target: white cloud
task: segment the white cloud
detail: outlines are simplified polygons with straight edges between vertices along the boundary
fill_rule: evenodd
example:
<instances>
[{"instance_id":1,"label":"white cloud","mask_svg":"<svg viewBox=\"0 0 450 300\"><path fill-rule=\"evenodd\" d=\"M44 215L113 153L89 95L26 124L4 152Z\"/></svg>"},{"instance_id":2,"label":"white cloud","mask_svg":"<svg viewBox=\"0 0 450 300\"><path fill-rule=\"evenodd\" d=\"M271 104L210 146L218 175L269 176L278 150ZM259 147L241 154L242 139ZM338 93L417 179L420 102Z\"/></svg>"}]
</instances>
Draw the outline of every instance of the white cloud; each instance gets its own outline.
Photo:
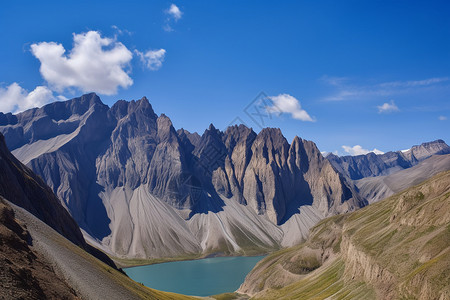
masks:
<instances>
[{"instance_id":1,"label":"white cloud","mask_svg":"<svg viewBox=\"0 0 450 300\"><path fill-rule=\"evenodd\" d=\"M176 23L182 17L183 13L176 4L171 4L169 8L163 12L168 15L168 17L163 27L164 30L168 32L171 32L175 30L172 27L171 23Z\"/></svg>"},{"instance_id":2,"label":"white cloud","mask_svg":"<svg viewBox=\"0 0 450 300\"><path fill-rule=\"evenodd\" d=\"M331 154L338 155L338 151L336 150L332 152L325 151L321 151L322 156L325 157L326 157Z\"/></svg>"},{"instance_id":3,"label":"white cloud","mask_svg":"<svg viewBox=\"0 0 450 300\"><path fill-rule=\"evenodd\" d=\"M323 157L327 157L327 156L332 154L338 156L339 156L339 152L336 150L332 152L326 151L321 151L321 153Z\"/></svg>"},{"instance_id":4,"label":"white cloud","mask_svg":"<svg viewBox=\"0 0 450 300\"><path fill-rule=\"evenodd\" d=\"M177 20L181 19L183 13L181 11L175 4L171 4L170 8L167 10L166 11L167 14L176 21L179 21Z\"/></svg>"},{"instance_id":5,"label":"white cloud","mask_svg":"<svg viewBox=\"0 0 450 300\"><path fill-rule=\"evenodd\" d=\"M174 30L171 25L170 26L167 22L163 27L163 30L167 32L171 32L174 31Z\"/></svg>"},{"instance_id":6,"label":"white cloud","mask_svg":"<svg viewBox=\"0 0 450 300\"><path fill-rule=\"evenodd\" d=\"M150 50L145 53L135 50L135 52L139 57L141 61L148 69L152 70L156 70L160 69L164 60L166 51L165 49L161 49L157 50Z\"/></svg>"},{"instance_id":7,"label":"white cloud","mask_svg":"<svg viewBox=\"0 0 450 300\"><path fill-rule=\"evenodd\" d=\"M360 146L361 145L356 145L352 147L344 145L342 147L346 153L347 153L353 156L359 155L363 155L372 152L376 154L383 154L385 153L375 148L372 150L365 149Z\"/></svg>"},{"instance_id":8,"label":"white cloud","mask_svg":"<svg viewBox=\"0 0 450 300\"><path fill-rule=\"evenodd\" d=\"M441 121L443 121L447 120L447 117L446 116L440 116L437 118Z\"/></svg>"},{"instance_id":9,"label":"white cloud","mask_svg":"<svg viewBox=\"0 0 450 300\"><path fill-rule=\"evenodd\" d=\"M380 86L385 87L409 87L426 86L443 82L449 81L450 79L450 78L446 77L443 77L439 78L431 78L422 80L406 81L398 81L388 82L380 84Z\"/></svg>"},{"instance_id":10,"label":"white cloud","mask_svg":"<svg viewBox=\"0 0 450 300\"><path fill-rule=\"evenodd\" d=\"M51 90L44 86L37 86L33 91L29 92L24 89L18 84L15 82L5 88L0 87L0 112L11 112L16 113L32 108L36 107L40 107L48 103L56 100Z\"/></svg>"},{"instance_id":11,"label":"white cloud","mask_svg":"<svg viewBox=\"0 0 450 300\"><path fill-rule=\"evenodd\" d=\"M345 84L349 79L346 77L341 77L324 75L324 76L321 77L320 80L330 85L339 87Z\"/></svg>"},{"instance_id":12,"label":"white cloud","mask_svg":"<svg viewBox=\"0 0 450 300\"><path fill-rule=\"evenodd\" d=\"M126 34L130 36L132 35L132 32L131 32L126 29L122 29L115 25L113 25L110 27L116 31L118 35L121 35Z\"/></svg>"},{"instance_id":13,"label":"white cloud","mask_svg":"<svg viewBox=\"0 0 450 300\"><path fill-rule=\"evenodd\" d=\"M425 89L435 89L444 86L448 88L450 80L450 77L438 77L419 80L385 82L376 84L364 84L352 82L349 78L343 77L337 77L323 76L319 79L331 87L333 87L333 93L323 98L326 101L339 101L352 100L365 99L373 97L388 96L416 92Z\"/></svg>"},{"instance_id":14,"label":"white cloud","mask_svg":"<svg viewBox=\"0 0 450 300\"><path fill-rule=\"evenodd\" d=\"M272 100L273 104L272 106L267 106L266 108L268 112L281 113L286 113L290 114L292 118L297 119L303 121L308 121L313 122L315 121L305 110L301 108L300 102L294 97L288 94L281 94L277 96L268 97Z\"/></svg>"},{"instance_id":15,"label":"white cloud","mask_svg":"<svg viewBox=\"0 0 450 300\"><path fill-rule=\"evenodd\" d=\"M387 102L380 106L377 106L379 114L380 113L389 113L399 111L399 109L395 104L393 100L392 99L390 103L387 103Z\"/></svg>"},{"instance_id":16,"label":"white cloud","mask_svg":"<svg viewBox=\"0 0 450 300\"><path fill-rule=\"evenodd\" d=\"M80 89L84 92L96 92L102 94L109 95L116 94L118 87L126 88L132 85L133 81L129 76L125 69L128 67L133 55L122 43L110 38L102 38L99 32L95 31L88 31L90 32L73 35L74 43L72 50L66 54L66 50L61 44L53 42L43 42L31 45L31 49L34 56L40 60L41 64L40 71L45 80L49 83L50 87L58 91L62 91L66 88L76 87Z\"/></svg>"}]
</instances>

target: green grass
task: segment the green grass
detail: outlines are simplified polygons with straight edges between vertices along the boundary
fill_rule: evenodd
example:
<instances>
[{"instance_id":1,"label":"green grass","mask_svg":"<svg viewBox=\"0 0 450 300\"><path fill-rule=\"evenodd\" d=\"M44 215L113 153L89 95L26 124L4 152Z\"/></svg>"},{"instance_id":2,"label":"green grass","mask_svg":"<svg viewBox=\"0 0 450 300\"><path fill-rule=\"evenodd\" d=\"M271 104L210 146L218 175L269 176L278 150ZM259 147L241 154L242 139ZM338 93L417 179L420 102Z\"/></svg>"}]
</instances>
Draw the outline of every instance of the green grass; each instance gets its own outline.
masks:
<instances>
[{"instance_id":1,"label":"green grass","mask_svg":"<svg viewBox=\"0 0 450 300\"><path fill-rule=\"evenodd\" d=\"M415 299L421 297L439 299L445 293L450 293L448 282L450 275L450 171L439 174L415 187L410 188L385 200L370 205L355 212L325 219L312 228L309 239L301 245L276 252L261 261L254 270L256 277L251 279L259 289L267 289L257 294L256 299L346 299L370 299L381 298ZM367 278L353 278L352 274L363 274L354 264L348 264L350 256L355 255L344 252L347 248L342 249L343 236L346 245L351 244L368 263L376 266L382 276L373 278L366 282ZM292 274L304 274L295 281L283 287L267 284L278 278L280 267ZM318 250L321 254L332 252L336 254L332 260L321 266L320 259L314 260L313 252ZM386 280L391 280L392 288L387 288Z\"/></svg>"},{"instance_id":2,"label":"green grass","mask_svg":"<svg viewBox=\"0 0 450 300\"><path fill-rule=\"evenodd\" d=\"M317 275L300 280L283 288L276 290L271 290L267 293L260 296L257 296L253 299L326 299L329 297L334 296L338 299L349 299L350 296L352 299L355 293L357 297L362 295L367 296L359 299L374 299L374 292L362 282L356 282L352 284L348 284L342 279L345 268L345 264L342 260L338 259L329 266L325 267L325 269Z\"/></svg>"},{"instance_id":3,"label":"green grass","mask_svg":"<svg viewBox=\"0 0 450 300\"><path fill-rule=\"evenodd\" d=\"M138 258L131 259L121 258L113 256L109 257L115 262L117 266L121 268L125 268L145 265L149 265L170 262L179 261L192 260L204 258L204 255L196 254L192 254L194 255L185 255L173 257L161 258L140 259Z\"/></svg>"},{"instance_id":4,"label":"green grass","mask_svg":"<svg viewBox=\"0 0 450 300\"><path fill-rule=\"evenodd\" d=\"M236 293L223 293L225 294L221 294L210 296L214 299L219 300L241 300L250 298L248 296Z\"/></svg>"}]
</instances>

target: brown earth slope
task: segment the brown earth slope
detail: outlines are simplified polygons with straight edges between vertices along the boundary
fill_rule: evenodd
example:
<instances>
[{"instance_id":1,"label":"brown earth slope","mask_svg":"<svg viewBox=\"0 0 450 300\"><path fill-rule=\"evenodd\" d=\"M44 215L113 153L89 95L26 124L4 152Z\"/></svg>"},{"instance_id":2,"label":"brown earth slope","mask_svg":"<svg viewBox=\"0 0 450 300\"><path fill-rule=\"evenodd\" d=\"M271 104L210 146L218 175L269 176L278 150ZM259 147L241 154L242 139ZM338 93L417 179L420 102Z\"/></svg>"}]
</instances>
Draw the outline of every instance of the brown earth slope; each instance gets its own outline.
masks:
<instances>
[{"instance_id":1,"label":"brown earth slope","mask_svg":"<svg viewBox=\"0 0 450 300\"><path fill-rule=\"evenodd\" d=\"M76 296L75 291L56 275L53 269L49 266L48 262L33 251L28 244L31 240L29 233L20 223L16 218L11 206L0 196L0 299L81 299Z\"/></svg>"},{"instance_id":2,"label":"brown earth slope","mask_svg":"<svg viewBox=\"0 0 450 300\"><path fill-rule=\"evenodd\" d=\"M179 299L198 299L198 298L170 293L162 292L148 288L132 280L122 273L97 259L79 247L73 244L47 225L25 210L15 205L11 204L17 219L27 228L32 240L32 244L31 248L36 254L38 260L46 261L47 268L53 269L57 276L49 277L50 281L45 282L46 278L42 281L52 289L56 277L66 282L75 292L82 299L96 299L100 300L107 299L127 300L140 299L156 299L160 300ZM24 272L33 272L33 267L27 264L23 266ZM64 299L64 294L57 293L57 299ZM0 295L10 291L0 289ZM47 299L45 296L37 299Z\"/></svg>"}]
</instances>

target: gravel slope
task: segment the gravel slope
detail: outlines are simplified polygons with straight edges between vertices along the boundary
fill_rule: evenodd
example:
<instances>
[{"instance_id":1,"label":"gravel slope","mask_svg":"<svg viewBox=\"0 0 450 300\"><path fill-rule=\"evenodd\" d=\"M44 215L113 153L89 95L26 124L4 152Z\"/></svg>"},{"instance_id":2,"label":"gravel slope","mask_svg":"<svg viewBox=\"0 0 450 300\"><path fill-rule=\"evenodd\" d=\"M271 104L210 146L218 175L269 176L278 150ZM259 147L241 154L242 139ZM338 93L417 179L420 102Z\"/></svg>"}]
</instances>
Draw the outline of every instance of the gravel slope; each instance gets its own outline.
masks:
<instances>
[{"instance_id":1,"label":"gravel slope","mask_svg":"<svg viewBox=\"0 0 450 300\"><path fill-rule=\"evenodd\" d=\"M57 275L63 278L76 292L83 299L107 299L111 300L116 299L120 300L127 299L197 299L193 297L161 292L143 287L90 255L64 238L44 223L25 210L13 204L11 204L18 219L25 224L33 240L32 249L41 255L50 262Z\"/></svg>"},{"instance_id":2,"label":"gravel slope","mask_svg":"<svg viewBox=\"0 0 450 300\"><path fill-rule=\"evenodd\" d=\"M385 176L370 177L364 178L355 182L361 195L371 203L381 200L417 184L443 171L450 170L450 154L445 155L435 155L421 162L417 165L413 167Z\"/></svg>"}]
</instances>

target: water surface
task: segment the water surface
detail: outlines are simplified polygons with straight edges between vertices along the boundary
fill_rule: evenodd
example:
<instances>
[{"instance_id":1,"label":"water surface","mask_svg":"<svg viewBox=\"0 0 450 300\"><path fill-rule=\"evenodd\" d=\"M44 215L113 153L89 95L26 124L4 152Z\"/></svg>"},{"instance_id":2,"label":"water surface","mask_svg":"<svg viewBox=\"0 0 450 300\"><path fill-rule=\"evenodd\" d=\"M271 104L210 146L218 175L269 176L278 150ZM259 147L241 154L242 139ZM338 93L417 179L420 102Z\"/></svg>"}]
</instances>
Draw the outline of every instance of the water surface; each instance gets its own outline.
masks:
<instances>
[{"instance_id":1,"label":"water surface","mask_svg":"<svg viewBox=\"0 0 450 300\"><path fill-rule=\"evenodd\" d=\"M134 280L143 284L148 287L164 291L179 293L187 295L206 296L229 292L234 292L243 282L246 276L252 269L264 256L255 256L253 257L219 257L188 261L171 262L151 265L126 268L124 270L128 276Z\"/></svg>"}]
</instances>

